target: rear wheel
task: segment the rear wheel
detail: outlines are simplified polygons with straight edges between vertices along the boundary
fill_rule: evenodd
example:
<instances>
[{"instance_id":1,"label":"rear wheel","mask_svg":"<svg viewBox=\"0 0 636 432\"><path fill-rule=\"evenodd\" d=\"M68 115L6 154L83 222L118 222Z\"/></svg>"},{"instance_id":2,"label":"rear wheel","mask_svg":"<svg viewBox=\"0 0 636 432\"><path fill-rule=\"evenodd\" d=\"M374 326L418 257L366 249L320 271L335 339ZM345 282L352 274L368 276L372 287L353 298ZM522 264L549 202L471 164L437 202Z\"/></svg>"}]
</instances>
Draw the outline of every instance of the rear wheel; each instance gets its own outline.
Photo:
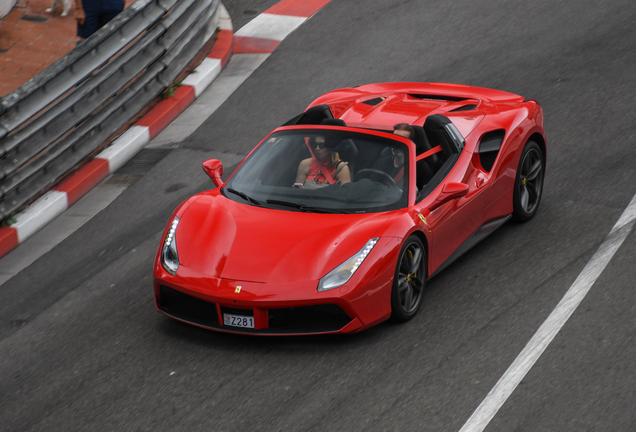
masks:
<instances>
[{"instance_id":1,"label":"rear wheel","mask_svg":"<svg viewBox=\"0 0 636 432\"><path fill-rule=\"evenodd\" d=\"M539 145L533 141L529 141L526 145L521 156L516 176L513 197L513 219L520 222L526 222L533 218L538 210L542 192L544 176L544 160Z\"/></svg>"},{"instance_id":2,"label":"rear wheel","mask_svg":"<svg viewBox=\"0 0 636 432\"><path fill-rule=\"evenodd\" d=\"M395 273L394 278L391 296L391 304L392 310L391 319L400 322L404 322L413 318L416 314L421 304L426 280L426 252L422 242L417 236L413 235L407 239L400 252Z\"/></svg>"}]
</instances>

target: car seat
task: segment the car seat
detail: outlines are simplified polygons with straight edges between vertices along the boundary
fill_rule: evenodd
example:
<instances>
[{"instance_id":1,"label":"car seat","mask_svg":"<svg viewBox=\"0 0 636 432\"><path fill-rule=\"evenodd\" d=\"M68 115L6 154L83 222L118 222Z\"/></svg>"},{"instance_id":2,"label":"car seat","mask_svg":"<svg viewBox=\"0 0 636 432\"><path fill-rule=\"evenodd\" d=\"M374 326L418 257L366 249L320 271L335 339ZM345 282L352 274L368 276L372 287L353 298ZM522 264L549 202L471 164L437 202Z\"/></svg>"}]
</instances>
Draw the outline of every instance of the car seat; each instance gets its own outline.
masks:
<instances>
[{"instance_id":1,"label":"car seat","mask_svg":"<svg viewBox=\"0 0 636 432\"><path fill-rule=\"evenodd\" d=\"M459 152L456 145L455 145L444 126L451 121L445 115L437 114L427 117L427 118L424 124L423 129L430 146L433 147L440 145L443 150L439 154L436 170L440 168L449 156Z\"/></svg>"},{"instance_id":2,"label":"car seat","mask_svg":"<svg viewBox=\"0 0 636 432\"><path fill-rule=\"evenodd\" d=\"M441 164L437 153L416 162L416 171L417 185L418 189L422 189L433 176ZM419 126L413 125L413 135L412 139L416 147L416 157L424 153L432 148L427 138L423 128Z\"/></svg>"},{"instance_id":3,"label":"car seat","mask_svg":"<svg viewBox=\"0 0 636 432\"><path fill-rule=\"evenodd\" d=\"M412 139L416 146L416 157L423 153L427 151L433 149L427 138L423 128L420 126L415 126L414 124L413 129L414 131ZM423 160L429 165L431 171L435 172L437 168L439 163L439 159L438 154L434 154L429 156Z\"/></svg>"}]
</instances>

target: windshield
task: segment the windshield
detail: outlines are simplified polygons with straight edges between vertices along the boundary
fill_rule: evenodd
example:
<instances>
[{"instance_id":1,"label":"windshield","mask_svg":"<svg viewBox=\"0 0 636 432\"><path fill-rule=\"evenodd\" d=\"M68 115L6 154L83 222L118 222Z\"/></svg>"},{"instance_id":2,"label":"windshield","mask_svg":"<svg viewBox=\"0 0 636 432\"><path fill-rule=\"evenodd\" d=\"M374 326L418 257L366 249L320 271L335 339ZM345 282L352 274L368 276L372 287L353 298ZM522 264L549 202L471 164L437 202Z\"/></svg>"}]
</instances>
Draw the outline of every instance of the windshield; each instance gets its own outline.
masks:
<instances>
[{"instance_id":1,"label":"windshield","mask_svg":"<svg viewBox=\"0 0 636 432\"><path fill-rule=\"evenodd\" d=\"M241 166L223 188L223 193L227 198L243 203L271 208L312 212L339 213L362 213L387 211L405 207L408 201L409 157L408 146L398 141L368 134L328 129L296 129L276 132L264 141Z\"/></svg>"}]
</instances>

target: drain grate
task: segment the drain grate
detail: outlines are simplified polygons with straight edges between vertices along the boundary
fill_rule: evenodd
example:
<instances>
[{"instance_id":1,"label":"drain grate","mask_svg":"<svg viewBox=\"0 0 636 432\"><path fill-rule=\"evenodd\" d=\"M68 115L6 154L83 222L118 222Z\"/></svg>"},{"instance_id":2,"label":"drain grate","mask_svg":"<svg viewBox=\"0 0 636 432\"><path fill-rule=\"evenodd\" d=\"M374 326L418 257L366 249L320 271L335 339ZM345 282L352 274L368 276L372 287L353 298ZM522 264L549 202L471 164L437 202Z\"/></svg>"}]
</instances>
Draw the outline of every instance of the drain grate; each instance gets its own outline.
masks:
<instances>
[{"instance_id":1,"label":"drain grate","mask_svg":"<svg viewBox=\"0 0 636 432\"><path fill-rule=\"evenodd\" d=\"M116 174L131 175L144 175L155 165L165 157L173 149L143 149L119 169L116 172Z\"/></svg>"},{"instance_id":2,"label":"drain grate","mask_svg":"<svg viewBox=\"0 0 636 432\"><path fill-rule=\"evenodd\" d=\"M40 23L44 23L49 20L48 19L48 18L36 15L31 15L25 14L20 17L20 20L28 21L33 22Z\"/></svg>"}]
</instances>

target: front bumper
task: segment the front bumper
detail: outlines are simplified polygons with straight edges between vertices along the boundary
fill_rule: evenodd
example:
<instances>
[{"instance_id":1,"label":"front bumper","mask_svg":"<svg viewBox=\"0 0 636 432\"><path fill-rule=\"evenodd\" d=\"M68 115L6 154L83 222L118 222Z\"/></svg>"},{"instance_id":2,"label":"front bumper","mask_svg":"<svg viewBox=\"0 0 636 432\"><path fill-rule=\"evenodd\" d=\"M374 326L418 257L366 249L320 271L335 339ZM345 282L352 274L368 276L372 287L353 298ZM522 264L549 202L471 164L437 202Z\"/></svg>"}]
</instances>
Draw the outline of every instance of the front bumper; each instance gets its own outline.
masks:
<instances>
[{"instance_id":1,"label":"front bumper","mask_svg":"<svg viewBox=\"0 0 636 432\"><path fill-rule=\"evenodd\" d=\"M264 309L259 307L247 308L230 307L216 302L205 301L161 284L156 301L157 310L166 315L177 320L212 330L234 333L272 335L290 335L319 334L343 332L354 332L363 327L356 318L352 319L342 308L335 304L324 304ZM224 313L253 317L255 326L254 330L250 328L235 327L224 325L223 318Z\"/></svg>"}]
</instances>

